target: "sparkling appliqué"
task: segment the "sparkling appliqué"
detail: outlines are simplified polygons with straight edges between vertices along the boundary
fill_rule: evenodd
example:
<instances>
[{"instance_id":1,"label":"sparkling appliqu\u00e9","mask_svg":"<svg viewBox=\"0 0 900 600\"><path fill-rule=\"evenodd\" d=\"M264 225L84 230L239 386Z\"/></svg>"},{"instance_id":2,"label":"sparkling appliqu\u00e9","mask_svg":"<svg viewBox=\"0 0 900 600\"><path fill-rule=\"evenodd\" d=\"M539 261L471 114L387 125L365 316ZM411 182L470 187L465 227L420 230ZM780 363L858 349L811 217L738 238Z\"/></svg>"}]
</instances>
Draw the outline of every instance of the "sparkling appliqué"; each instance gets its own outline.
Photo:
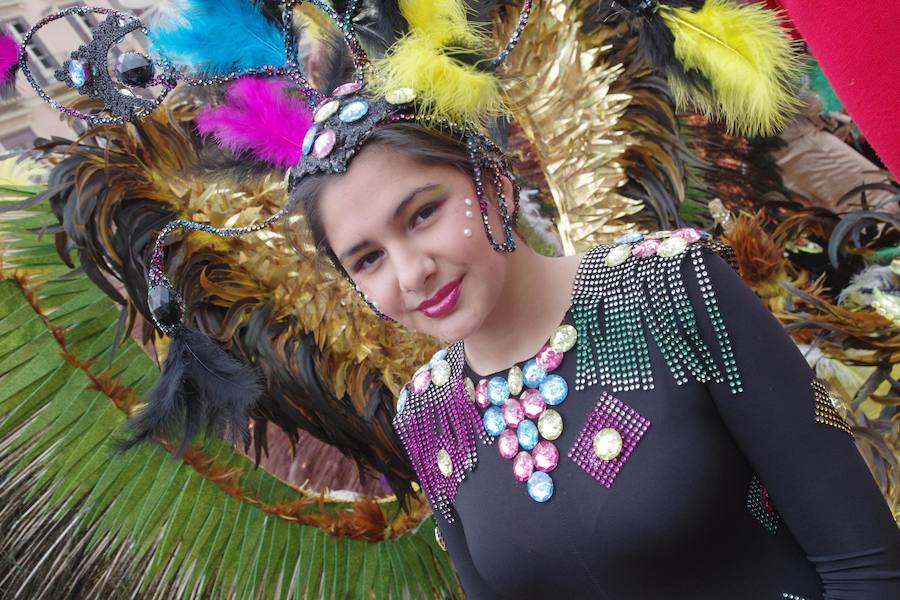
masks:
<instances>
[{"instance_id":1,"label":"sparkling appliqu\u00e9","mask_svg":"<svg viewBox=\"0 0 900 600\"><path fill-rule=\"evenodd\" d=\"M785 600L806 600L804 597L797 595L785 592L782 595L782 599Z\"/></svg>"},{"instance_id":2,"label":"sparkling appliqu\u00e9","mask_svg":"<svg viewBox=\"0 0 900 600\"><path fill-rule=\"evenodd\" d=\"M769 495L768 491L755 474L751 480L748 490L746 503L748 509L751 514L763 527L770 535L775 535L780 524L781 518L774 504Z\"/></svg>"},{"instance_id":3,"label":"sparkling appliqu\u00e9","mask_svg":"<svg viewBox=\"0 0 900 600\"><path fill-rule=\"evenodd\" d=\"M841 401L832 395L823 381L815 377L811 382L814 391L815 403L815 421L833 427L853 436L852 432L848 424L838 411L836 404Z\"/></svg>"},{"instance_id":4,"label":"sparkling appliqu\u00e9","mask_svg":"<svg viewBox=\"0 0 900 600\"><path fill-rule=\"evenodd\" d=\"M600 399L592 411L567 455L586 472L606 487L610 489L621 469L651 424L650 421L622 401L603 391ZM594 449L594 437L607 427L617 431L622 439L622 449L612 458L606 461L597 456Z\"/></svg>"},{"instance_id":5,"label":"sparkling appliqu\u00e9","mask_svg":"<svg viewBox=\"0 0 900 600\"><path fill-rule=\"evenodd\" d=\"M624 242L618 246L599 245L587 253L579 269L573 293L571 309L578 333L575 391L600 383L613 391L653 389L654 385L647 340L643 326L645 322L678 385L686 383L690 375L700 382L728 382L731 392L738 393L742 388L730 340L720 313L701 252L704 246L718 253L737 269L734 253L730 246L710 238L703 232L678 230L674 232L658 232L642 242L654 245L636 253L637 246L626 257L623 249L631 238L619 238ZM721 360L717 361L700 334L696 313L687 292L681 271L683 260L690 260L697 277L705 308L720 349ZM677 233L677 240L666 244L666 253L656 251Z\"/></svg>"},{"instance_id":6,"label":"sparkling appliqu\u00e9","mask_svg":"<svg viewBox=\"0 0 900 600\"><path fill-rule=\"evenodd\" d=\"M429 498L434 508L449 522L453 522L450 509L456 495L459 484L475 467L477 460L477 439L490 440L484 429L480 413L471 401L462 372L462 354L460 345L454 345L445 357L451 368L450 381L444 385L430 384L419 393L415 393L406 386L406 401L403 410L395 415L393 425L419 478L423 490Z\"/></svg>"}]
</instances>

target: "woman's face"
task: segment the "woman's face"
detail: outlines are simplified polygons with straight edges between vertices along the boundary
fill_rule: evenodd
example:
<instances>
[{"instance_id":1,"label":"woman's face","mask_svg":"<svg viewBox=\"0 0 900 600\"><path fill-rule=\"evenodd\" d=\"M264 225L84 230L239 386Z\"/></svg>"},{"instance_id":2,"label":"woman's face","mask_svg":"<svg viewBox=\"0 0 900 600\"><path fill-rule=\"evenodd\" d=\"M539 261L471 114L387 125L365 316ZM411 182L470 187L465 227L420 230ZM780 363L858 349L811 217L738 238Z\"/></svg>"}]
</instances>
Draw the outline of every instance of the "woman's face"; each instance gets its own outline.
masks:
<instances>
[{"instance_id":1,"label":"woman's face","mask_svg":"<svg viewBox=\"0 0 900 600\"><path fill-rule=\"evenodd\" d=\"M477 329L496 306L506 280L507 266L504 255L493 250L485 236L473 182L468 175L449 165L424 165L390 146L369 144L353 159L347 172L329 179L320 194L319 209L327 241L352 279L379 309L406 327L449 342L464 338ZM495 239L502 241L503 230L496 210L492 210L491 223Z\"/></svg>"}]
</instances>

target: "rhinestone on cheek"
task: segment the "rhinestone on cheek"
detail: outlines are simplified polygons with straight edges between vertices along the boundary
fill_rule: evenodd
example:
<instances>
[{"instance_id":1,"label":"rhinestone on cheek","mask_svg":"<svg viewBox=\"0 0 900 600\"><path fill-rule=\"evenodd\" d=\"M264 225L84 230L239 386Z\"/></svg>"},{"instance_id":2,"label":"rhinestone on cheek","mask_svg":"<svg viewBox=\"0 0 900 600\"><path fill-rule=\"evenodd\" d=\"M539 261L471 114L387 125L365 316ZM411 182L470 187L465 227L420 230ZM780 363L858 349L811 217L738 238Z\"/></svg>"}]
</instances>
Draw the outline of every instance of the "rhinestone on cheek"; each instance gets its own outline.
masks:
<instances>
[{"instance_id":1,"label":"rhinestone on cheek","mask_svg":"<svg viewBox=\"0 0 900 600\"><path fill-rule=\"evenodd\" d=\"M505 429L497 438L498 448L501 457L508 460L512 459L519 453L519 446L517 437L515 432L509 429Z\"/></svg>"},{"instance_id":2,"label":"rhinestone on cheek","mask_svg":"<svg viewBox=\"0 0 900 600\"><path fill-rule=\"evenodd\" d=\"M561 415L555 409L547 409L542 413L538 419L538 429L541 436L547 440L557 440L563 431L563 423Z\"/></svg>"}]
</instances>

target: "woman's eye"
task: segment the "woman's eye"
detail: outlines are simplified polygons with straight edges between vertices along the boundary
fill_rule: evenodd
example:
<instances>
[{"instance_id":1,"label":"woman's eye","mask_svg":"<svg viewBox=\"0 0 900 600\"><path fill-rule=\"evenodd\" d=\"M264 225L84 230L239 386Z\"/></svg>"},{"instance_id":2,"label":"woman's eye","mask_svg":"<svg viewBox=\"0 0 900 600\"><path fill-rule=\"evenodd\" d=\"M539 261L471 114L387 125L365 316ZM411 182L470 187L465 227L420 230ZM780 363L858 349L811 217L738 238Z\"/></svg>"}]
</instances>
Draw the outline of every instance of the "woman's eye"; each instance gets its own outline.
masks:
<instances>
[{"instance_id":1,"label":"woman's eye","mask_svg":"<svg viewBox=\"0 0 900 600\"><path fill-rule=\"evenodd\" d=\"M366 268L376 260L380 255L380 251L374 251L365 255L356 262L353 267L354 271L358 271L362 270Z\"/></svg>"},{"instance_id":2,"label":"woman's eye","mask_svg":"<svg viewBox=\"0 0 900 600\"><path fill-rule=\"evenodd\" d=\"M421 208L412 218L412 225L415 226L421 221L426 221L438 210L440 203L438 202L433 202Z\"/></svg>"}]
</instances>

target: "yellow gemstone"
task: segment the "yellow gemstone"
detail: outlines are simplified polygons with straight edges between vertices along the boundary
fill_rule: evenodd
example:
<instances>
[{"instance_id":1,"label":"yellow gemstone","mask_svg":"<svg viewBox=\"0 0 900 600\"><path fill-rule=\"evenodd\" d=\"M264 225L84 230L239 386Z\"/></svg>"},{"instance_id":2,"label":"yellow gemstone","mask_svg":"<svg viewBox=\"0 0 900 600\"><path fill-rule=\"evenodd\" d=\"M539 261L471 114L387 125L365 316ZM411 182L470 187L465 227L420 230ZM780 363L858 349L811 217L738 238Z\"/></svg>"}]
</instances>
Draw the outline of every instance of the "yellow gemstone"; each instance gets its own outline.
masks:
<instances>
[{"instance_id":1,"label":"yellow gemstone","mask_svg":"<svg viewBox=\"0 0 900 600\"><path fill-rule=\"evenodd\" d=\"M451 372L449 363L445 360L438 360L432 368L431 371L432 382L437 386L443 386L449 381Z\"/></svg>"},{"instance_id":2,"label":"yellow gemstone","mask_svg":"<svg viewBox=\"0 0 900 600\"><path fill-rule=\"evenodd\" d=\"M438 545L442 550L446 552L447 548L445 542L441 533L438 527L434 527L434 532L435 538Z\"/></svg>"},{"instance_id":3,"label":"yellow gemstone","mask_svg":"<svg viewBox=\"0 0 900 600\"><path fill-rule=\"evenodd\" d=\"M314 116L314 121L318 124L323 122L336 113L340 106L340 102L337 100L330 100L316 109Z\"/></svg>"},{"instance_id":4,"label":"yellow gemstone","mask_svg":"<svg viewBox=\"0 0 900 600\"><path fill-rule=\"evenodd\" d=\"M575 345L577 338L577 331L574 326L567 324L559 326L551 336L549 342L551 347L558 352L565 352L571 349Z\"/></svg>"},{"instance_id":5,"label":"yellow gemstone","mask_svg":"<svg viewBox=\"0 0 900 600\"><path fill-rule=\"evenodd\" d=\"M386 101L391 104L396 105L406 104L411 102L416 99L416 92L412 88L408 88L398 88L388 92L385 96Z\"/></svg>"},{"instance_id":6,"label":"yellow gemstone","mask_svg":"<svg viewBox=\"0 0 900 600\"><path fill-rule=\"evenodd\" d=\"M687 240L681 237L673 237L666 238L657 249L657 255L664 257L669 257L676 256L684 252L688 244Z\"/></svg>"},{"instance_id":7,"label":"yellow gemstone","mask_svg":"<svg viewBox=\"0 0 900 600\"><path fill-rule=\"evenodd\" d=\"M646 237L650 239L662 239L667 238L671 236L672 232L671 230L661 230L648 234Z\"/></svg>"},{"instance_id":8,"label":"yellow gemstone","mask_svg":"<svg viewBox=\"0 0 900 600\"><path fill-rule=\"evenodd\" d=\"M557 439L561 434L563 430L563 422L560 414L552 408L548 408L539 416L537 426L540 434L543 438L552 441Z\"/></svg>"},{"instance_id":9,"label":"yellow gemstone","mask_svg":"<svg viewBox=\"0 0 900 600\"><path fill-rule=\"evenodd\" d=\"M429 368L427 363L422 365L414 372L413 377L414 378L416 377Z\"/></svg>"},{"instance_id":10,"label":"yellow gemstone","mask_svg":"<svg viewBox=\"0 0 900 600\"><path fill-rule=\"evenodd\" d=\"M604 261L606 266L611 267L617 266L627 261L631 255L632 245L626 243L613 247L607 254Z\"/></svg>"},{"instance_id":11,"label":"yellow gemstone","mask_svg":"<svg viewBox=\"0 0 900 600\"><path fill-rule=\"evenodd\" d=\"M511 395L516 395L520 394L523 388L523 371L517 366L513 366L509 371L507 378L508 387Z\"/></svg>"},{"instance_id":12,"label":"yellow gemstone","mask_svg":"<svg viewBox=\"0 0 900 600\"><path fill-rule=\"evenodd\" d=\"M442 475L449 477L453 471L453 465L452 460L449 454L445 449L441 448L437 454L437 465Z\"/></svg>"},{"instance_id":13,"label":"yellow gemstone","mask_svg":"<svg viewBox=\"0 0 900 600\"><path fill-rule=\"evenodd\" d=\"M596 456L602 460L610 460L618 456L622 450L623 442L622 437L616 429L610 428L603 428L594 435L593 442L593 449Z\"/></svg>"},{"instance_id":14,"label":"yellow gemstone","mask_svg":"<svg viewBox=\"0 0 900 600\"><path fill-rule=\"evenodd\" d=\"M466 391L468 395L470 401L475 402L475 388L474 384L470 378L466 377L465 382Z\"/></svg>"}]
</instances>

